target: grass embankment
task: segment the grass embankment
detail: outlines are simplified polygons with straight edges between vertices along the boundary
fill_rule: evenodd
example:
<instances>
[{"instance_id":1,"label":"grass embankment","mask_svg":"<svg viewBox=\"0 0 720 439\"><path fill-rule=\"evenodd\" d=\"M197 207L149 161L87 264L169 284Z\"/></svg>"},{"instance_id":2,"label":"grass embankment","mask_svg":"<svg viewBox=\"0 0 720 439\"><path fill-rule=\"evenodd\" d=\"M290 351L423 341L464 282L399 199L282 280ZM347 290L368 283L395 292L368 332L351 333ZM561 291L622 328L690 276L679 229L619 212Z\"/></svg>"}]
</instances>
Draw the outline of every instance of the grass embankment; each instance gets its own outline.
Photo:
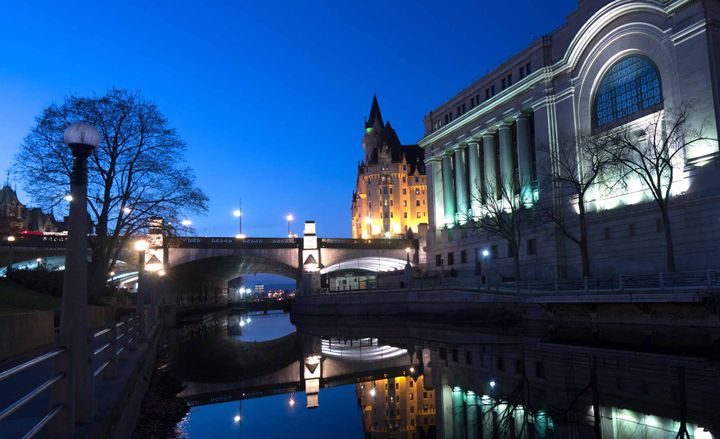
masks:
<instances>
[{"instance_id":1,"label":"grass embankment","mask_svg":"<svg viewBox=\"0 0 720 439\"><path fill-rule=\"evenodd\" d=\"M0 314L22 312L37 310L59 310L61 306L61 301L59 298L46 294L39 293L23 287L5 278L0 278Z\"/></svg>"}]
</instances>

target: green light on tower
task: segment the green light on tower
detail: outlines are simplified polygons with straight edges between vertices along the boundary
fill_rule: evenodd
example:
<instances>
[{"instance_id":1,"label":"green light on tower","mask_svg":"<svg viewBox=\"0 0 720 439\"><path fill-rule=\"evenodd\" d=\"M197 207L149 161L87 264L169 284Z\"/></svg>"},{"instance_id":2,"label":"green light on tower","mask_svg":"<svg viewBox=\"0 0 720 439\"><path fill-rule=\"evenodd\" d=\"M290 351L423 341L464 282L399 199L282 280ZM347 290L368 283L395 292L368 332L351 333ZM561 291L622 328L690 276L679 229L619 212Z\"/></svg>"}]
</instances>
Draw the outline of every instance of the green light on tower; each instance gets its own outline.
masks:
<instances>
[{"instance_id":1,"label":"green light on tower","mask_svg":"<svg viewBox=\"0 0 720 439\"><path fill-rule=\"evenodd\" d=\"M366 134L372 134L373 130L373 128L371 127L367 127L365 131L366 131Z\"/></svg>"}]
</instances>

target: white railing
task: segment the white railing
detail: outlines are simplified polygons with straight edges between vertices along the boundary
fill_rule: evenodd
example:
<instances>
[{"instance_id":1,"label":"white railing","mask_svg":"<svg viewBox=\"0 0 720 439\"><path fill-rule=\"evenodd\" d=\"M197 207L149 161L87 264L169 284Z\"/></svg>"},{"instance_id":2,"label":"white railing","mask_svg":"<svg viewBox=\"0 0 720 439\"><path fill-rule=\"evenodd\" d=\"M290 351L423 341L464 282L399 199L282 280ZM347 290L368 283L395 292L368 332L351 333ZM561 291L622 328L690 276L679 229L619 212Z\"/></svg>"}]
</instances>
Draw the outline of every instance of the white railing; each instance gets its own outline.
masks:
<instances>
[{"instance_id":1,"label":"white railing","mask_svg":"<svg viewBox=\"0 0 720 439\"><path fill-rule=\"evenodd\" d=\"M139 332L139 320L136 315L129 315L124 318L88 335L90 351L90 361L93 366L93 377L101 379L109 379L115 377L117 372L117 364L126 349L134 349L137 344ZM58 372L56 367L51 367L52 370L42 383L34 387L0 410L0 423L7 421L10 416L39 396L49 391L60 382L68 378L68 371ZM66 355L70 354L66 347L58 347L22 363L0 372L0 394L10 394L10 388L3 388L9 378L17 376L33 368L50 360L57 360ZM69 403L53 401L48 411L44 413L35 413L33 418L38 420L28 431L23 433L22 438L32 438L44 429ZM72 398L60 398L67 402Z\"/></svg>"}]
</instances>

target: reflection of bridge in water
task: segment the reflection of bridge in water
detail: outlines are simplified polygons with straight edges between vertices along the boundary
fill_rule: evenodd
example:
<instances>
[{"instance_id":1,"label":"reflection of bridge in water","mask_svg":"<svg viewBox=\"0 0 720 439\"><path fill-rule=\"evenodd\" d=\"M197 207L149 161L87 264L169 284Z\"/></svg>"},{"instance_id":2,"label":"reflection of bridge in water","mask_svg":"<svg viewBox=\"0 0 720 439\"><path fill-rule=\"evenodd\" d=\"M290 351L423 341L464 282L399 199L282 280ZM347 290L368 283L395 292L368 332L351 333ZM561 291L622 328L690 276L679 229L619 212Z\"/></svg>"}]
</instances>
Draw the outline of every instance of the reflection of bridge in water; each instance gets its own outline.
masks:
<instances>
[{"instance_id":1,"label":"reflection of bridge in water","mask_svg":"<svg viewBox=\"0 0 720 439\"><path fill-rule=\"evenodd\" d=\"M366 319L293 317L301 342L296 359L286 367L253 379L223 384L191 383L181 395L192 405L209 404L305 390L310 408L317 405L323 388L354 383L362 411L365 431L410 437L407 432L418 430L419 437L495 437L593 437L599 430L604 438L641 437L672 437L687 430L689 438L710 438L720 432L720 396L716 391L720 367L716 357L720 334L703 331L701 338L691 330L669 333L641 328L551 328L543 323L535 327L502 328L410 321L398 318Z\"/></svg>"}]
</instances>

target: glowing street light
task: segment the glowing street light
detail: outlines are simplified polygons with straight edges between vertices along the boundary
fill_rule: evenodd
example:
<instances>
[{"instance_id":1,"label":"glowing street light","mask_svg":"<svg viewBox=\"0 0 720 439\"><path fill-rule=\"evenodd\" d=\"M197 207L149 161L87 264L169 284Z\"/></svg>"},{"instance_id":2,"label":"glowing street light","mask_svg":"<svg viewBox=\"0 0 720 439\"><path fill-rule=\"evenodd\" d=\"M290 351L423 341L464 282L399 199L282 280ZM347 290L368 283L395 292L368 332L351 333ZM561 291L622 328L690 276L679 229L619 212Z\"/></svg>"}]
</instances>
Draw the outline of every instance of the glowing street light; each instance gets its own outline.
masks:
<instances>
[{"instance_id":1,"label":"glowing street light","mask_svg":"<svg viewBox=\"0 0 720 439\"><path fill-rule=\"evenodd\" d=\"M291 226L293 219L294 221L294 216L291 214L286 215L286 217L288 224L288 237L291 238L293 237Z\"/></svg>"},{"instance_id":2,"label":"glowing street light","mask_svg":"<svg viewBox=\"0 0 720 439\"><path fill-rule=\"evenodd\" d=\"M374 386L369 392L370 396L374 398L376 395L376 390Z\"/></svg>"},{"instance_id":3,"label":"glowing street light","mask_svg":"<svg viewBox=\"0 0 720 439\"><path fill-rule=\"evenodd\" d=\"M64 196L64 200L67 202L71 202L73 200L73 196L70 194L66 194L68 195Z\"/></svg>"},{"instance_id":4,"label":"glowing street light","mask_svg":"<svg viewBox=\"0 0 720 439\"><path fill-rule=\"evenodd\" d=\"M237 239L242 240L246 238L246 235L242 234L238 234L234 237Z\"/></svg>"},{"instance_id":5,"label":"glowing street light","mask_svg":"<svg viewBox=\"0 0 720 439\"><path fill-rule=\"evenodd\" d=\"M488 249L483 249L482 251L482 255L485 259L486 258L490 255L490 253Z\"/></svg>"},{"instance_id":6,"label":"glowing street light","mask_svg":"<svg viewBox=\"0 0 720 439\"><path fill-rule=\"evenodd\" d=\"M493 388L496 386L496 382L493 380L489 382L490 387Z\"/></svg>"},{"instance_id":7,"label":"glowing street light","mask_svg":"<svg viewBox=\"0 0 720 439\"><path fill-rule=\"evenodd\" d=\"M233 420L235 423L239 423L241 420L241 416L239 415L235 415L233 419Z\"/></svg>"},{"instance_id":8,"label":"glowing street light","mask_svg":"<svg viewBox=\"0 0 720 439\"><path fill-rule=\"evenodd\" d=\"M181 222L182 225L186 227L190 226L192 223L192 221L188 219L183 219Z\"/></svg>"},{"instance_id":9,"label":"glowing street light","mask_svg":"<svg viewBox=\"0 0 720 439\"><path fill-rule=\"evenodd\" d=\"M129 214L133 211L132 210L130 207L125 207L121 210L123 210L124 214L128 215Z\"/></svg>"},{"instance_id":10,"label":"glowing street light","mask_svg":"<svg viewBox=\"0 0 720 439\"><path fill-rule=\"evenodd\" d=\"M235 209L233 212L233 216L238 219L238 223L239 227L238 234L241 235L242 235L242 213L241 209Z\"/></svg>"}]
</instances>

